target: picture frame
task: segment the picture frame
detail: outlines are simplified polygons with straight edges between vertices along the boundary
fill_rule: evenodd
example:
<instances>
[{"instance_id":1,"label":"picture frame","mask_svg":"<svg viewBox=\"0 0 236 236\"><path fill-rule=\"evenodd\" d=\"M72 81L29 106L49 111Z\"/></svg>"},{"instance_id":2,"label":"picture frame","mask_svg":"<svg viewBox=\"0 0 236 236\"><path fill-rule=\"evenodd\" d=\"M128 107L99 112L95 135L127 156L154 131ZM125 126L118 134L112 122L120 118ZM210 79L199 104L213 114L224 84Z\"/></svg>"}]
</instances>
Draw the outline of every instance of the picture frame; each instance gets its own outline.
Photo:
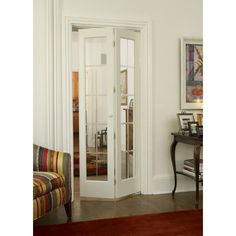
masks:
<instances>
[{"instance_id":1,"label":"picture frame","mask_svg":"<svg viewBox=\"0 0 236 236\"><path fill-rule=\"evenodd\" d=\"M203 109L203 43L202 39L188 38L182 38L181 41L181 109Z\"/></svg>"},{"instance_id":2,"label":"picture frame","mask_svg":"<svg viewBox=\"0 0 236 236\"><path fill-rule=\"evenodd\" d=\"M197 136L198 135L197 130L198 122L192 121L194 122L188 122L189 131L189 135L192 136Z\"/></svg>"},{"instance_id":3,"label":"picture frame","mask_svg":"<svg viewBox=\"0 0 236 236\"><path fill-rule=\"evenodd\" d=\"M198 113L197 116L197 121L199 126L202 126L203 124L203 114L202 113Z\"/></svg>"},{"instance_id":4,"label":"picture frame","mask_svg":"<svg viewBox=\"0 0 236 236\"><path fill-rule=\"evenodd\" d=\"M194 122L195 120L194 121L194 117L193 113L178 113L177 116L178 117L180 130L185 131L189 130L188 122Z\"/></svg>"},{"instance_id":5,"label":"picture frame","mask_svg":"<svg viewBox=\"0 0 236 236\"><path fill-rule=\"evenodd\" d=\"M203 135L203 126L202 125L198 125L196 128L197 132L197 136L200 137L204 136Z\"/></svg>"},{"instance_id":6,"label":"picture frame","mask_svg":"<svg viewBox=\"0 0 236 236\"><path fill-rule=\"evenodd\" d=\"M128 99L127 95L128 91L127 84L127 69L123 69L125 70L120 71L120 87L121 101L121 105L127 105Z\"/></svg>"}]
</instances>

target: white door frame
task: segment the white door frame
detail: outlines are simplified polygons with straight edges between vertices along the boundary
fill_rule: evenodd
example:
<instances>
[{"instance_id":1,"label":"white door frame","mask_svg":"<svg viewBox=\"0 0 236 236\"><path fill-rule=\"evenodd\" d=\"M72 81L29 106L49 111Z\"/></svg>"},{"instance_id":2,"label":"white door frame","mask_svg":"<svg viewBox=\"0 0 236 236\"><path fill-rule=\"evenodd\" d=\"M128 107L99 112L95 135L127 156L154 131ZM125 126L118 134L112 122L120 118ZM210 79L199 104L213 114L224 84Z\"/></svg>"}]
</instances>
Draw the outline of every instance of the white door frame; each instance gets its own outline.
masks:
<instances>
[{"instance_id":1,"label":"white door frame","mask_svg":"<svg viewBox=\"0 0 236 236\"><path fill-rule=\"evenodd\" d=\"M140 164L141 168L140 172L141 176L141 194L152 194L153 173L152 175L152 22L149 20L142 20L108 19L84 18L67 16L63 16L62 19L62 88L63 130L63 145L68 150L71 155L72 189L72 200L74 195L73 182L73 126L72 93L72 83L71 79L72 65L71 59L72 55L71 49L72 27L74 25L86 27L120 27L139 30L141 35L140 46L140 65L141 91L141 104L142 110L140 119L141 127L141 135L140 152L141 162Z\"/></svg>"}]
</instances>

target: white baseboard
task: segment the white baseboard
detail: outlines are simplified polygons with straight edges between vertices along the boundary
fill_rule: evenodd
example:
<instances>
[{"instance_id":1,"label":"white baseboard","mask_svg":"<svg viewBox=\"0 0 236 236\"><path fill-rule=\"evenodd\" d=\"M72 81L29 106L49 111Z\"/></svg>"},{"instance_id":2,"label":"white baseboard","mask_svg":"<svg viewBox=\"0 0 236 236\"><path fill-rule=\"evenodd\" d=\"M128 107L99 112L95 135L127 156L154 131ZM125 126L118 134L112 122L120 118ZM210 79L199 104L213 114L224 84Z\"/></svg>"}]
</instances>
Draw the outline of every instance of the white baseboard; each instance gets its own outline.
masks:
<instances>
[{"instance_id":1,"label":"white baseboard","mask_svg":"<svg viewBox=\"0 0 236 236\"><path fill-rule=\"evenodd\" d=\"M171 193L174 187L174 176L168 175L157 175L153 177L153 194L158 194ZM195 191L195 181L192 179L188 178L188 177L177 174L177 185L176 192L180 192ZM200 184L199 190L202 190L202 186Z\"/></svg>"}]
</instances>

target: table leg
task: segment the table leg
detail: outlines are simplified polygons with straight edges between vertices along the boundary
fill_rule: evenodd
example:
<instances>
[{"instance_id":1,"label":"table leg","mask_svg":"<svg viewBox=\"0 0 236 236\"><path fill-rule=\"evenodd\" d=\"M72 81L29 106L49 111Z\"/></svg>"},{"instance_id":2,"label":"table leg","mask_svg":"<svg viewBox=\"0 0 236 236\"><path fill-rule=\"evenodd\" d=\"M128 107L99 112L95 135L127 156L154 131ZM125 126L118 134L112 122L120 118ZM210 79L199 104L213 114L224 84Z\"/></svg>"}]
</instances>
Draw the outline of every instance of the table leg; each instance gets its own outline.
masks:
<instances>
[{"instance_id":1,"label":"table leg","mask_svg":"<svg viewBox=\"0 0 236 236\"><path fill-rule=\"evenodd\" d=\"M194 148L194 152L195 168L195 177L196 181L195 179L196 185L196 198L195 207L198 208L199 200L199 166L200 154L201 146L199 145L195 145Z\"/></svg>"},{"instance_id":2,"label":"table leg","mask_svg":"<svg viewBox=\"0 0 236 236\"><path fill-rule=\"evenodd\" d=\"M177 143L178 142L174 139L172 143L170 148L171 158L173 168L174 174L174 188L172 192L172 197L174 197L175 192L177 185L177 180L176 167L175 152L176 147Z\"/></svg>"}]
</instances>

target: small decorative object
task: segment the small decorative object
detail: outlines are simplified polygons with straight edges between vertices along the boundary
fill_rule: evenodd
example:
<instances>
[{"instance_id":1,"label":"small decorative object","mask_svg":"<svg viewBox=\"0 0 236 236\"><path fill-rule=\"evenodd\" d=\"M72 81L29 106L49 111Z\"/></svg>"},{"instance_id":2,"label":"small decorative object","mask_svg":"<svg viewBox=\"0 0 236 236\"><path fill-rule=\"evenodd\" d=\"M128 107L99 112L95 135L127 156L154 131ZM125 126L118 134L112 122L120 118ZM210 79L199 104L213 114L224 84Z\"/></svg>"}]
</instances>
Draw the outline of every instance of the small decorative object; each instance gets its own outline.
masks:
<instances>
[{"instance_id":1,"label":"small decorative object","mask_svg":"<svg viewBox=\"0 0 236 236\"><path fill-rule=\"evenodd\" d=\"M188 122L189 131L189 135L192 136L197 136L197 128L195 128L199 125L198 124L197 122Z\"/></svg>"},{"instance_id":2,"label":"small decorative object","mask_svg":"<svg viewBox=\"0 0 236 236\"><path fill-rule=\"evenodd\" d=\"M128 91L127 86L127 69L123 70L120 73L120 87L121 101L121 105L127 105L127 95Z\"/></svg>"},{"instance_id":3,"label":"small decorative object","mask_svg":"<svg viewBox=\"0 0 236 236\"><path fill-rule=\"evenodd\" d=\"M197 136L200 137L204 136L203 135L203 126L202 125L198 125L196 128L197 132Z\"/></svg>"},{"instance_id":4,"label":"small decorative object","mask_svg":"<svg viewBox=\"0 0 236 236\"><path fill-rule=\"evenodd\" d=\"M202 113L198 113L197 116L197 121L199 126L202 126L203 124L203 119L202 121L203 117L203 114Z\"/></svg>"},{"instance_id":5,"label":"small decorative object","mask_svg":"<svg viewBox=\"0 0 236 236\"><path fill-rule=\"evenodd\" d=\"M203 43L201 39L182 38L181 41L181 98L181 109L202 109L203 99Z\"/></svg>"},{"instance_id":6,"label":"small decorative object","mask_svg":"<svg viewBox=\"0 0 236 236\"><path fill-rule=\"evenodd\" d=\"M193 113L187 113L181 112L183 113L178 113L177 115L179 120L180 130L183 131L189 130L188 122L194 122L194 118Z\"/></svg>"}]
</instances>

